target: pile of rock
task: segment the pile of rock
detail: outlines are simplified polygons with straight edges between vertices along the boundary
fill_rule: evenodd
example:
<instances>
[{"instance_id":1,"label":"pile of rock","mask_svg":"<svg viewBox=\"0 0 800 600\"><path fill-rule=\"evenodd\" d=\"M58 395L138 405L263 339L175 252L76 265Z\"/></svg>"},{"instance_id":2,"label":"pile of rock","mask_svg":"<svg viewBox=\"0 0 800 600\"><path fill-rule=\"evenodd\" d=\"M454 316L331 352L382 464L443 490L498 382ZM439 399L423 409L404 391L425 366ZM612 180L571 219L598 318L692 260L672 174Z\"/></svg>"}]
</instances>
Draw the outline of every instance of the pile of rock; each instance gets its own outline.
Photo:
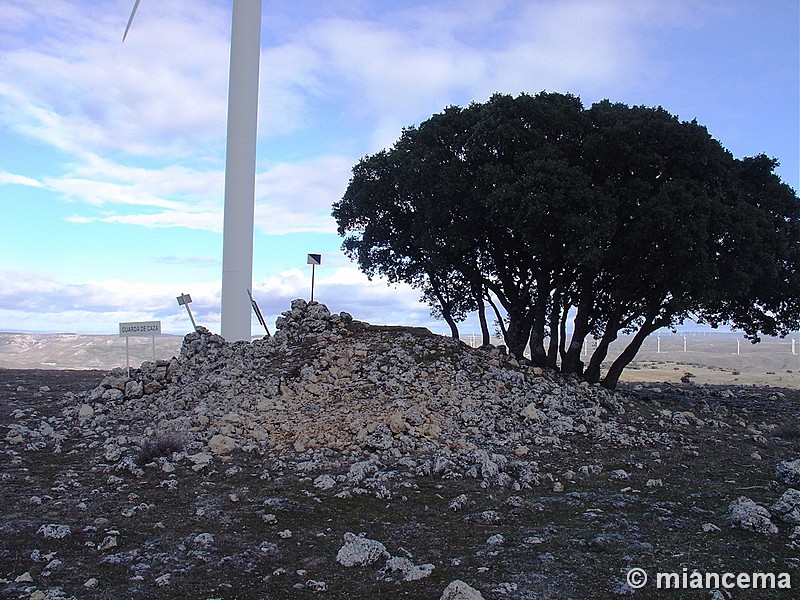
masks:
<instances>
[{"instance_id":1,"label":"pile of rock","mask_svg":"<svg viewBox=\"0 0 800 600\"><path fill-rule=\"evenodd\" d=\"M334 457L353 464L367 456L388 461L402 461L421 474L467 474L494 484L520 483L537 483L534 459L538 449L563 447L574 436L586 436L618 446L650 445L664 440L664 434L621 425L616 418L625 413L623 397L597 386L521 364L499 347L478 350L419 328L374 326L353 320L348 313L333 314L322 304L297 300L278 319L276 334L256 341L230 343L202 328L186 336L179 356L170 361L146 362L129 374L119 369L106 377L74 415L88 426L109 429L106 441L107 460L130 460L138 447L164 436L178 437L199 469L213 457L240 450L276 457L291 451L330 461ZM114 429L113 424L124 424L124 436Z\"/></svg>"}]
</instances>

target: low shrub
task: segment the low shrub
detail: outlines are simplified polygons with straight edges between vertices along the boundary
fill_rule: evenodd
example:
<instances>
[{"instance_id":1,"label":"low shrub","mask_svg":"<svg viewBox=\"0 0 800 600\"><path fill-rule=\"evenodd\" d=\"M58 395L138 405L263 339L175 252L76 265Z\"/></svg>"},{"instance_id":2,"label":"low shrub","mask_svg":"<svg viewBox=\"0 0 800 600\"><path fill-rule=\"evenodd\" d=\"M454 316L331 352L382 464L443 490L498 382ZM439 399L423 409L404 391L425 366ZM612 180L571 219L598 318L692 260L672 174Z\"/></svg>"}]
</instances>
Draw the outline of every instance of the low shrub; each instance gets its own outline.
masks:
<instances>
[{"instance_id":1,"label":"low shrub","mask_svg":"<svg viewBox=\"0 0 800 600\"><path fill-rule=\"evenodd\" d=\"M172 452L180 452L183 448L183 442L178 436L171 434L166 435L157 435L154 439L145 441L137 456L136 462L140 465L144 465L154 461L158 458L171 456Z\"/></svg>"}]
</instances>

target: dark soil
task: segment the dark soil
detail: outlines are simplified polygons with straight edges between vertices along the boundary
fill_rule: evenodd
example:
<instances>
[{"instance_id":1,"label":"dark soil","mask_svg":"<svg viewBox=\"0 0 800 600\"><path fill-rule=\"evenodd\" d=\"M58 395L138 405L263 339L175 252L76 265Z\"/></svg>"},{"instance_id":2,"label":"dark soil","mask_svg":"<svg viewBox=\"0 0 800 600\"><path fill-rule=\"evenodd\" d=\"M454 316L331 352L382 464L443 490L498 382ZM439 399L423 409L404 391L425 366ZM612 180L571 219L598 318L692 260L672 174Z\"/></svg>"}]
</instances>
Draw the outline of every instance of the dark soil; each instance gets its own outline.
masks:
<instances>
[{"instance_id":1,"label":"dark soil","mask_svg":"<svg viewBox=\"0 0 800 600\"><path fill-rule=\"evenodd\" d=\"M780 533L768 535L732 528L726 518L729 504L743 494L768 508L788 487L773 480L777 463L797 458L800 447L800 399L797 391L782 390L786 398L775 398L768 389L754 388L727 400L689 385L641 390L639 402L622 419L650 431L665 427L659 417L661 410L702 412L707 407L726 416L726 428L667 425L674 443L642 449L610 448L578 436L539 459L541 470L552 475L532 489L481 488L479 480L415 476L398 465L387 465L386 491L372 488L345 498L317 489L301 469L302 455L271 461L240 453L212 471L194 472L187 461L176 460L174 473L165 473L157 462L146 465L140 478L127 471L110 471L102 451L102 441L74 427L59 439L46 436L40 444L12 443L12 423L39 430L44 422L61 432L62 408L80 401L78 394L99 384L102 371L0 370L0 598L439 598L449 582L460 578L489 598L539 599L633 597L710 598L712 590L656 590L654 583L635 591L624 582L628 569L641 566L653 578L656 572L790 573L793 590L731 590L733 598L795 598L800 584L800 550L791 543L792 526L773 519ZM429 563L435 566L431 576L409 583L381 570L383 561L364 567L345 568L335 561L346 531L382 542L393 556L407 556L417 565ZM45 524L69 525L72 535L50 540L38 531ZM447 509L451 500L462 493L468 496L467 506L457 511ZM582 474L580 466L602 465L601 473ZM620 468L630 476L620 481L610 474ZM564 491L553 491L554 480L564 483ZM708 523L720 528L704 532Z\"/></svg>"}]
</instances>

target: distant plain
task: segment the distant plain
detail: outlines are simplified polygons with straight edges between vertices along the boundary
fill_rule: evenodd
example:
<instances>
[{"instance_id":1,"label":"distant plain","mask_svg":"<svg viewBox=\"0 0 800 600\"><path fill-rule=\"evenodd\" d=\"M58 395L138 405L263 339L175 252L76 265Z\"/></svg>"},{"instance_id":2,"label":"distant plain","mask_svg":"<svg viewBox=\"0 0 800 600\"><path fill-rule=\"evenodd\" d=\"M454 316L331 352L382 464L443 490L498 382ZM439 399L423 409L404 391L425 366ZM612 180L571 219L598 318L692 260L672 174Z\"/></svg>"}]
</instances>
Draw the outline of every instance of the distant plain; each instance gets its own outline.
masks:
<instances>
[{"instance_id":1,"label":"distant plain","mask_svg":"<svg viewBox=\"0 0 800 600\"><path fill-rule=\"evenodd\" d=\"M624 372L622 379L629 382L656 381L677 382L688 376L691 382L721 385L757 385L800 389L800 343L792 344L791 338L765 338L755 346L738 333L704 333L668 334L648 338L635 360ZM95 369L106 370L126 366L126 339L115 335L0 333L0 368L25 369ZM130 366L136 368L144 361L153 359L155 346L155 358L168 359L179 354L183 337L175 335L162 335L153 337L130 337L128 345ZM611 347L609 362L621 352L628 340L622 338ZM592 350L592 342L588 343L588 351ZM466 343L474 336L465 336Z\"/></svg>"}]
</instances>

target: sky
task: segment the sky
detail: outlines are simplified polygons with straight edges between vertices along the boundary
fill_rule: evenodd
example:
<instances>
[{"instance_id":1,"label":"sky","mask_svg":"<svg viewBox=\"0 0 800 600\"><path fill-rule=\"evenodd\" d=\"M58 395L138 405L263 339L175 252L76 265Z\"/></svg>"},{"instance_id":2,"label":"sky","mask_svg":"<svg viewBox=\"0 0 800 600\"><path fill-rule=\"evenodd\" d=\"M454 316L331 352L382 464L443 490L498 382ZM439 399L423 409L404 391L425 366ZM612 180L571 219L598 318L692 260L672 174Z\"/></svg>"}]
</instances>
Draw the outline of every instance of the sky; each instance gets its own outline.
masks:
<instances>
[{"instance_id":1,"label":"sky","mask_svg":"<svg viewBox=\"0 0 800 600\"><path fill-rule=\"evenodd\" d=\"M315 299L370 323L426 326L442 334L448 327L432 319L417 290L366 278L343 253L330 206L342 197L357 160L394 144L405 126L416 125L448 106L486 101L493 93L568 92L579 96L587 107L603 98L632 105L662 106L685 121L695 119L738 158L765 153L780 160L779 176L797 191L800 161L800 2L794 0L283 0L263 0L253 291L270 328L294 298L309 298L312 278L307 253L323 255L315 276ZM164 333L187 333L192 324L175 297L189 292L196 322L219 332L225 139L231 0L142 0L125 43L121 39L134 0L0 0L0 331L117 333L119 322L161 320ZM466 334L480 331L473 316L461 329ZM254 318L253 334L263 332Z\"/></svg>"}]
</instances>

